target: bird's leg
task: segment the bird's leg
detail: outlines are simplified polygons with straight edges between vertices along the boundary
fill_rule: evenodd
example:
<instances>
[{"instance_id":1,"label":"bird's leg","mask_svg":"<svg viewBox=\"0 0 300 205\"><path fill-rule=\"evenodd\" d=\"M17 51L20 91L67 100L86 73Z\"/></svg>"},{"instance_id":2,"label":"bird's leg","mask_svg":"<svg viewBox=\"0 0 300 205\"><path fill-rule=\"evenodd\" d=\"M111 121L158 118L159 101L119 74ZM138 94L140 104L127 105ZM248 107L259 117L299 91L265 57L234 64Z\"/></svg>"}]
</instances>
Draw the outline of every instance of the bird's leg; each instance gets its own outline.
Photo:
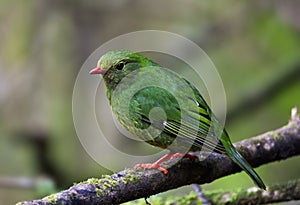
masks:
<instances>
[{"instance_id":1,"label":"bird's leg","mask_svg":"<svg viewBox=\"0 0 300 205\"><path fill-rule=\"evenodd\" d=\"M160 159L153 163L139 164L136 165L135 168L155 169L157 169L165 174L169 173L167 172L169 171L165 168L160 166L163 162L169 159L172 159L180 157L186 157L192 159L196 158L197 156L191 153L184 154L178 153L168 153L161 157Z\"/></svg>"},{"instance_id":2,"label":"bird's leg","mask_svg":"<svg viewBox=\"0 0 300 205\"><path fill-rule=\"evenodd\" d=\"M158 160L157 161L153 163L139 164L136 165L135 168L139 168L152 169L158 169L158 170L163 172L165 174L169 173L167 172L169 171L165 168L160 166L160 164L167 160L167 159L172 158L170 157L174 154L168 153L166 154Z\"/></svg>"}]
</instances>

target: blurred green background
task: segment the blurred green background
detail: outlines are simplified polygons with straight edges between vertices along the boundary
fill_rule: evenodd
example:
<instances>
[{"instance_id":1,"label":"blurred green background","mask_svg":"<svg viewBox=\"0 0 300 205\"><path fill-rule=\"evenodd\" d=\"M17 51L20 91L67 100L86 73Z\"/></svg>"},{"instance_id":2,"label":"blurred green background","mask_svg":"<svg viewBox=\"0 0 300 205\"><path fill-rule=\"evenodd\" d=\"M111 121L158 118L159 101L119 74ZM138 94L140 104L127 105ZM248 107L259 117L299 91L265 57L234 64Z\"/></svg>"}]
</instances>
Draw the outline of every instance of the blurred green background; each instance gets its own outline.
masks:
<instances>
[{"instance_id":1,"label":"blurred green background","mask_svg":"<svg viewBox=\"0 0 300 205\"><path fill-rule=\"evenodd\" d=\"M164 30L180 34L197 43L210 57L216 66L222 78L226 91L228 112L226 126L234 142L280 127L288 122L291 108L300 103L300 1L221 1L207 2L195 0L186 1L178 0L153 1L139 0L82 1L76 0L0 0L0 167L0 204L10 204L19 201L42 197L52 191L68 188L74 183L92 177L99 177L110 172L96 163L86 154L75 133L72 118L72 93L77 73L88 56L103 43L119 35L129 32L146 29ZM257 169L267 185L300 177L300 157L295 157L287 160L265 165ZM208 185L204 185L205 189L223 189L228 190L238 187L248 187L253 185L244 172L220 179Z\"/></svg>"}]
</instances>

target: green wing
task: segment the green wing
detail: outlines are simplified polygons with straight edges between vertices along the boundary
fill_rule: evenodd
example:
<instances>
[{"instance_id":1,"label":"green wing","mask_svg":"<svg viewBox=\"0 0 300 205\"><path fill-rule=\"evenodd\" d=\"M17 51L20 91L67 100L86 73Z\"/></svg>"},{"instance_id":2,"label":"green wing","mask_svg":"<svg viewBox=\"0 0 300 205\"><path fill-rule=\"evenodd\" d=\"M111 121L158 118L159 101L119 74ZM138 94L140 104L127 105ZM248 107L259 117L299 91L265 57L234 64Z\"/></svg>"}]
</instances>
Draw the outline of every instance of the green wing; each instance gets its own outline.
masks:
<instances>
[{"instance_id":1,"label":"green wing","mask_svg":"<svg viewBox=\"0 0 300 205\"><path fill-rule=\"evenodd\" d=\"M226 151L212 131L211 126L211 119L210 115L211 111L205 102L202 97L194 87L191 87L195 96L186 96L183 92L180 97L184 98L185 105L189 105L193 104L195 106L180 106L180 104L174 96L165 89L159 87L151 86L140 90L134 95L130 104L130 120L135 124L136 128L145 129L152 125L161 132L159 137L155 136L147 136L149 140L146 141L151 144L165 148L171 144L175 138L178 141L177 146L177 151L189 147L193 151L200 150L203 146L220 153L224 153ZM154 108L159 108L164 111L165 115L163 117L161 113L157 113L151 116L150 112Z\"/></svg>"}]
</instances>

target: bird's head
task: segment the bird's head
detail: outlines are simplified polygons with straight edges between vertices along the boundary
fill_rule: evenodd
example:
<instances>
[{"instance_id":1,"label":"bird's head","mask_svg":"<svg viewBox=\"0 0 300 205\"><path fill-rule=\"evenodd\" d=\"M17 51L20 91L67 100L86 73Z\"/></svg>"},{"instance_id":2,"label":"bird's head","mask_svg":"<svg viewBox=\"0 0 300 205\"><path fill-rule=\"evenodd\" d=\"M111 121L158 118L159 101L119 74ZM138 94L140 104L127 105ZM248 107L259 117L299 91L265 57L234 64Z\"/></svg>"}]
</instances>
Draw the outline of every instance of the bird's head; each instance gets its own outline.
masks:
<instances>
[{"instance_id":1,"label":"bird's head","mask_svg":"<svg viewBox=\"0 0 300 205\"><path fill-rule=\"evenodd\" d=\"M103 78L108 89L114 89L114 88L122 79L124 77L131 72L142 67L152 66L156 66L158 65L141 54L126 50L118 50L114 51L110 51L103 55L99 60L97 64L96 68L90 71L90 74L102 74Z\"/></svg>"}]
</instances>

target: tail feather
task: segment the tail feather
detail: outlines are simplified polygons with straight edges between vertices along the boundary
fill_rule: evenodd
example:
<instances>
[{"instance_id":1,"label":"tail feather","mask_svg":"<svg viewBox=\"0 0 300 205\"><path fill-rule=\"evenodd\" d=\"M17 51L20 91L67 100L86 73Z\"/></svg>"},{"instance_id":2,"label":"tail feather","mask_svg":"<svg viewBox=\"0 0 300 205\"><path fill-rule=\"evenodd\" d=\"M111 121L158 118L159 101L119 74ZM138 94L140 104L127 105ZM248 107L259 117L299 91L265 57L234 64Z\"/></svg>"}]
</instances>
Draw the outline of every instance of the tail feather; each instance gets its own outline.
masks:
<instances>
[{"instance_id":1,"label":"tail feather","mask_svg":"<svg viewBox=\"0 0 300 205\"><path fill-rule=\"evenodd\" d=\"M257 173L254 170L251 166L246 160L234 147L230 141L228 135L224 138L222 135L222 139L221 140L225 148L227 153L231 159L243 169L251 178L258 187L262 189L266 190L266 187L264 183ZM225 134L226 135L228 133L224 133L223 135Z\"/></svg>"},{"instance_id":2,"label":"tail feather","mask_svg":"<svg viewBox=\"0 0 300 205\"><path fill-rule=\"evenodd\" d=\"M262 189L266 190L266 187L264 183L257 173L254 170L239 152L233 147L229 149L228 154L234 162L240 166L252 179L257 186Z\"/></svg>"}]
</instances>

